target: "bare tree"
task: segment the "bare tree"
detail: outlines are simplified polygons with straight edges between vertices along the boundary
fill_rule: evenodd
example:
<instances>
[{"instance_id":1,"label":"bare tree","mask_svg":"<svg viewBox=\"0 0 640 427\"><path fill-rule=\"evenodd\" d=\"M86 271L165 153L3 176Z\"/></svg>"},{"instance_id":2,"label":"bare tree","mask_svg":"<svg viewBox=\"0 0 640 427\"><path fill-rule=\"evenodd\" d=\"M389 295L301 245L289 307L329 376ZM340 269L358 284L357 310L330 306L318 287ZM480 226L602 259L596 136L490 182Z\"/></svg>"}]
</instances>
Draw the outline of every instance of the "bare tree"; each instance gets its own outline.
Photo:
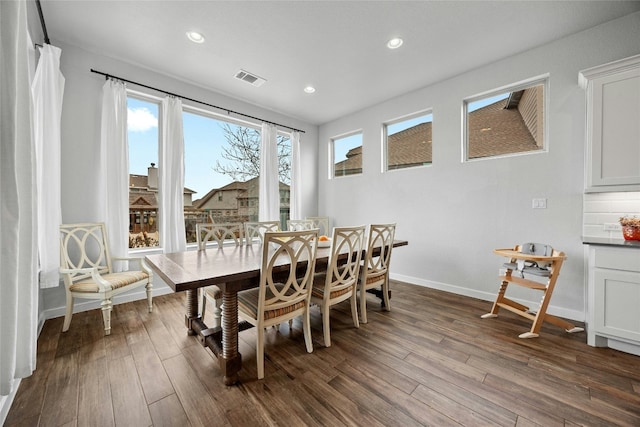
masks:
<instances>
[{"instance_id":1,"label":"bare tree","mask_svg":"<svg viewBox=\"0 0 640 427\"><path fill-rule=\"evenodd\" d=\"M226 163L216 159L216 164L213 168L216 172L230 177L235 181L246 181L260 175L260 151L261 135L258 130L241 126L237 126L224 123L221 127L224 133L227 144L223 147L222 156ZM291 155L291 150L289 139L279 135L277 136L278 158L278 169L280 183L290 184Z\"/></svg>"}]
</instances>

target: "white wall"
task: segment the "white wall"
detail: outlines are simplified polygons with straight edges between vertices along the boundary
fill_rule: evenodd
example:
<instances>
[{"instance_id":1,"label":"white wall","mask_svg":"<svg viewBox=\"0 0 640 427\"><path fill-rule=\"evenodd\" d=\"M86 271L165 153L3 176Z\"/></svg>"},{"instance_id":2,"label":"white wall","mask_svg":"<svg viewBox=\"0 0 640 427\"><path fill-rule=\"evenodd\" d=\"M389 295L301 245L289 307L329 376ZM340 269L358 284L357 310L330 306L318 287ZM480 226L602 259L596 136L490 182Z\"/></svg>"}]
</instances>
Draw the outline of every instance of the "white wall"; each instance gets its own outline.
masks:
<instances>
[{"instance_id":1,"label":"white wall","mask_svg":"<svg viewBox=\"0 0 640 427\"><path fill-rule=\"evenodd\" d=\"M492 252L494 248L504 248L531 241L547 243L566 253L567 257L551 302L550 312L577 320L584 320L584 253L581 239L584 178L585 122L585 94L578 86L578 72L583 69L640 53L640 13L636 13L529 51L525 52L380 104L321 126L319 133L319 213L332 216L334 225L397 221L397 238L409 240L409 246L393 251L392 276L401 280L493 301L498 288L497 271L504 261ZM546 73L550 73L548 140L549 152L462 163L462 99L470 96ZM381 123L426 108L433 108L433 166L381 173ZM362 129L364 138L363 175L328 179L328 146L330 138L357 129ZM515 286L508 291L518 299L539 303L541 294ZM532 198L547 198L547 209L532 209Z\"/></svg>"},{"instance_id":2,"label":"white wall","mask_svg":"<svg viewBox=\"0 0 640 427\"><path fill-rule=\"evenodd\" d=\"M62 218L64 223L94 221L100 219L95 207L96 168L98 164L102 86L106 80L103 76L89 71L93 69L225 108L304 130L301 139L303 186L303 215L317 215L317 126L306 123L190 84L171 77L166 76L126 63L52 40L52 44L62 49L61 69L66 80L62 120ZM64 289L62 283L60 287L41 291L40 320L63 315L65 304ZM154 296L171 291L158 278L154 283ZM97 308L99 304L78 300L75 311ZM124 296L119 301L144 298L144 291ZM133 89L161 96L162 95L134 85L128 85ZM208 108L198 104L193 104L200 108ZM186 106L191 102L183 101Z\"/></svg>"}]
</instances>

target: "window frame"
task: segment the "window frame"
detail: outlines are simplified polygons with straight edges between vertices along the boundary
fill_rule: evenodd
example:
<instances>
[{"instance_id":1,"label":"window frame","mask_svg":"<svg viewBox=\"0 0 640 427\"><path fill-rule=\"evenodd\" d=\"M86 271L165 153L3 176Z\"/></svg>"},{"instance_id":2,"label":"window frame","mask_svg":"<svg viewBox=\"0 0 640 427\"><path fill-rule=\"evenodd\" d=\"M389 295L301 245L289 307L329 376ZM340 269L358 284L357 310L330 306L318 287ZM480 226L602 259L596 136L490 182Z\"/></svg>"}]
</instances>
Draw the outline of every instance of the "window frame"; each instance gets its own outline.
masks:
<instances>
[{"instance_id":1,"label":"window frame","mask_svg":"<svg viewBox=\"0 0 640 427\"><path fill-rule=\"evenodd\" d=\"M329 146L328 179L336 179L357 176L361 176L364 172L363 162L364 154L364 133L363 129L358 129L351 131L334 136L329 139ZM336 163L335 156L335 141L345 139L356 135L361 135L361 140L362 154L360 168L360 172L351 174L336 175L335 172L336 171L335 167Z\"/></svg>"},{"instance_id":2,"label":"window frame","mask_svg":"<svg viewBox=\"0 0 640 427\"><path fill-rule=\"evenodd\" d=\"M433 123L434 119L433 108L428 108L389 120L382 123L382 151L381 162L382 160L381 171L384 173L389 172L393 172L402 170L429 167L433 165ZM389 168L388 127L397 124L420 117L431 115L432 137L431 141L432 145L431 155L432 159L430 163L411 166L406 166L394 168Z\"/></svg>"},{"instance_id":3,"label":"window frame","mask_svg":"<svg viewBox=\"0 0 640 427\"><path fill-rule=\"evenodd\" d=\"M462 139L461 162L463 163L487 160L548 153L549 149L549 86L550 74L547 73L506 85L467 97L462 100ZM473 158L469 158L469 132L468 128L469 124L469 113L468 108L470 103L500 95L526 89L540 85L543 87L543 129L542 133L543 141L543 145L540 149L527 151L507 153L503 154Z\"/></svg>"}]
</instances>

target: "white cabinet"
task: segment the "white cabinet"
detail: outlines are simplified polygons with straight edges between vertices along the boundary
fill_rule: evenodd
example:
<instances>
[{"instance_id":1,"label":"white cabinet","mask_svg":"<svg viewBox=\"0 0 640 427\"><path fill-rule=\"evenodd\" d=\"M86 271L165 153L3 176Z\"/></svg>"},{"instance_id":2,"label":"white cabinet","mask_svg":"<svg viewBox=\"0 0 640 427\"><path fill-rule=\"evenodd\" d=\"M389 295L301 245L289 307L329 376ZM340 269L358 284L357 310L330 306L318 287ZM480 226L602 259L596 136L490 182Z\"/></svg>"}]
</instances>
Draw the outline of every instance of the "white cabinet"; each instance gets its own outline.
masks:
<instances>
[{"instance_id":1,"label":"white cabinet","mask_svg":"<svg viewBox=\"0 0 640 427\"><path fill-rule=\"evenodd\" d=\"M586 89L587 103L587 148L586 159L587 179L586 192L613 191L640 191L640 55L581 71L579 75L580 86Z\"/></svg>"},{"instance_id":2,"label":"white cabinet","mask_svg":"<svg viewBox=\"0 0 640 427\"><path fill-rule=\"evenodd\" d=\"M640 248L630 248L590 245L589 250L588 308L587 323L587 341L590 346L607 346L640 355Z\"/></svg>"}]
</instances>

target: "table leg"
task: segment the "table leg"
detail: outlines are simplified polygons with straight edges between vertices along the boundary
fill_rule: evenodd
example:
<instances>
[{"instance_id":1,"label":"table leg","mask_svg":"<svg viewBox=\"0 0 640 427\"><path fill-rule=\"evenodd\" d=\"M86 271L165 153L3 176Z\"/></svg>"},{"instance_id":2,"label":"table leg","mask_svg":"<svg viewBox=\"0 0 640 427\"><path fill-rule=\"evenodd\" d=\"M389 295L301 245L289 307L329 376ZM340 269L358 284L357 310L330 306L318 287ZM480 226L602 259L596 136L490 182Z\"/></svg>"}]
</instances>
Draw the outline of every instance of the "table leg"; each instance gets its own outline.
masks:
<instances>
[{"instance_id":1,"label":"table leg","mask_svg":"<svg viewBox=\"0 0 640 427\"><path fill-rule=\"evenodd\" d=\"M230 385L235 384L238 380L238 373L241 367L241 356L238 350L238 307L237 292L224 290L223 294L222 315L222 353L219 359L220 367L224 375L224 381L225 385Z\"/></svg>"},{"instance_id":2,"label":"table leg","mask_svg":"<svg viewBox=\"0 0 640 427\"><path fill-rule=\"evenodd\" d=\"M186 290L186 309L185 322L187 329L187 334L192 336L196 334L196 332L193 328L192 323L194 319L199 319L200 317L199 313L198 294L198 290Z\"/></svg>"}]
</instances>

